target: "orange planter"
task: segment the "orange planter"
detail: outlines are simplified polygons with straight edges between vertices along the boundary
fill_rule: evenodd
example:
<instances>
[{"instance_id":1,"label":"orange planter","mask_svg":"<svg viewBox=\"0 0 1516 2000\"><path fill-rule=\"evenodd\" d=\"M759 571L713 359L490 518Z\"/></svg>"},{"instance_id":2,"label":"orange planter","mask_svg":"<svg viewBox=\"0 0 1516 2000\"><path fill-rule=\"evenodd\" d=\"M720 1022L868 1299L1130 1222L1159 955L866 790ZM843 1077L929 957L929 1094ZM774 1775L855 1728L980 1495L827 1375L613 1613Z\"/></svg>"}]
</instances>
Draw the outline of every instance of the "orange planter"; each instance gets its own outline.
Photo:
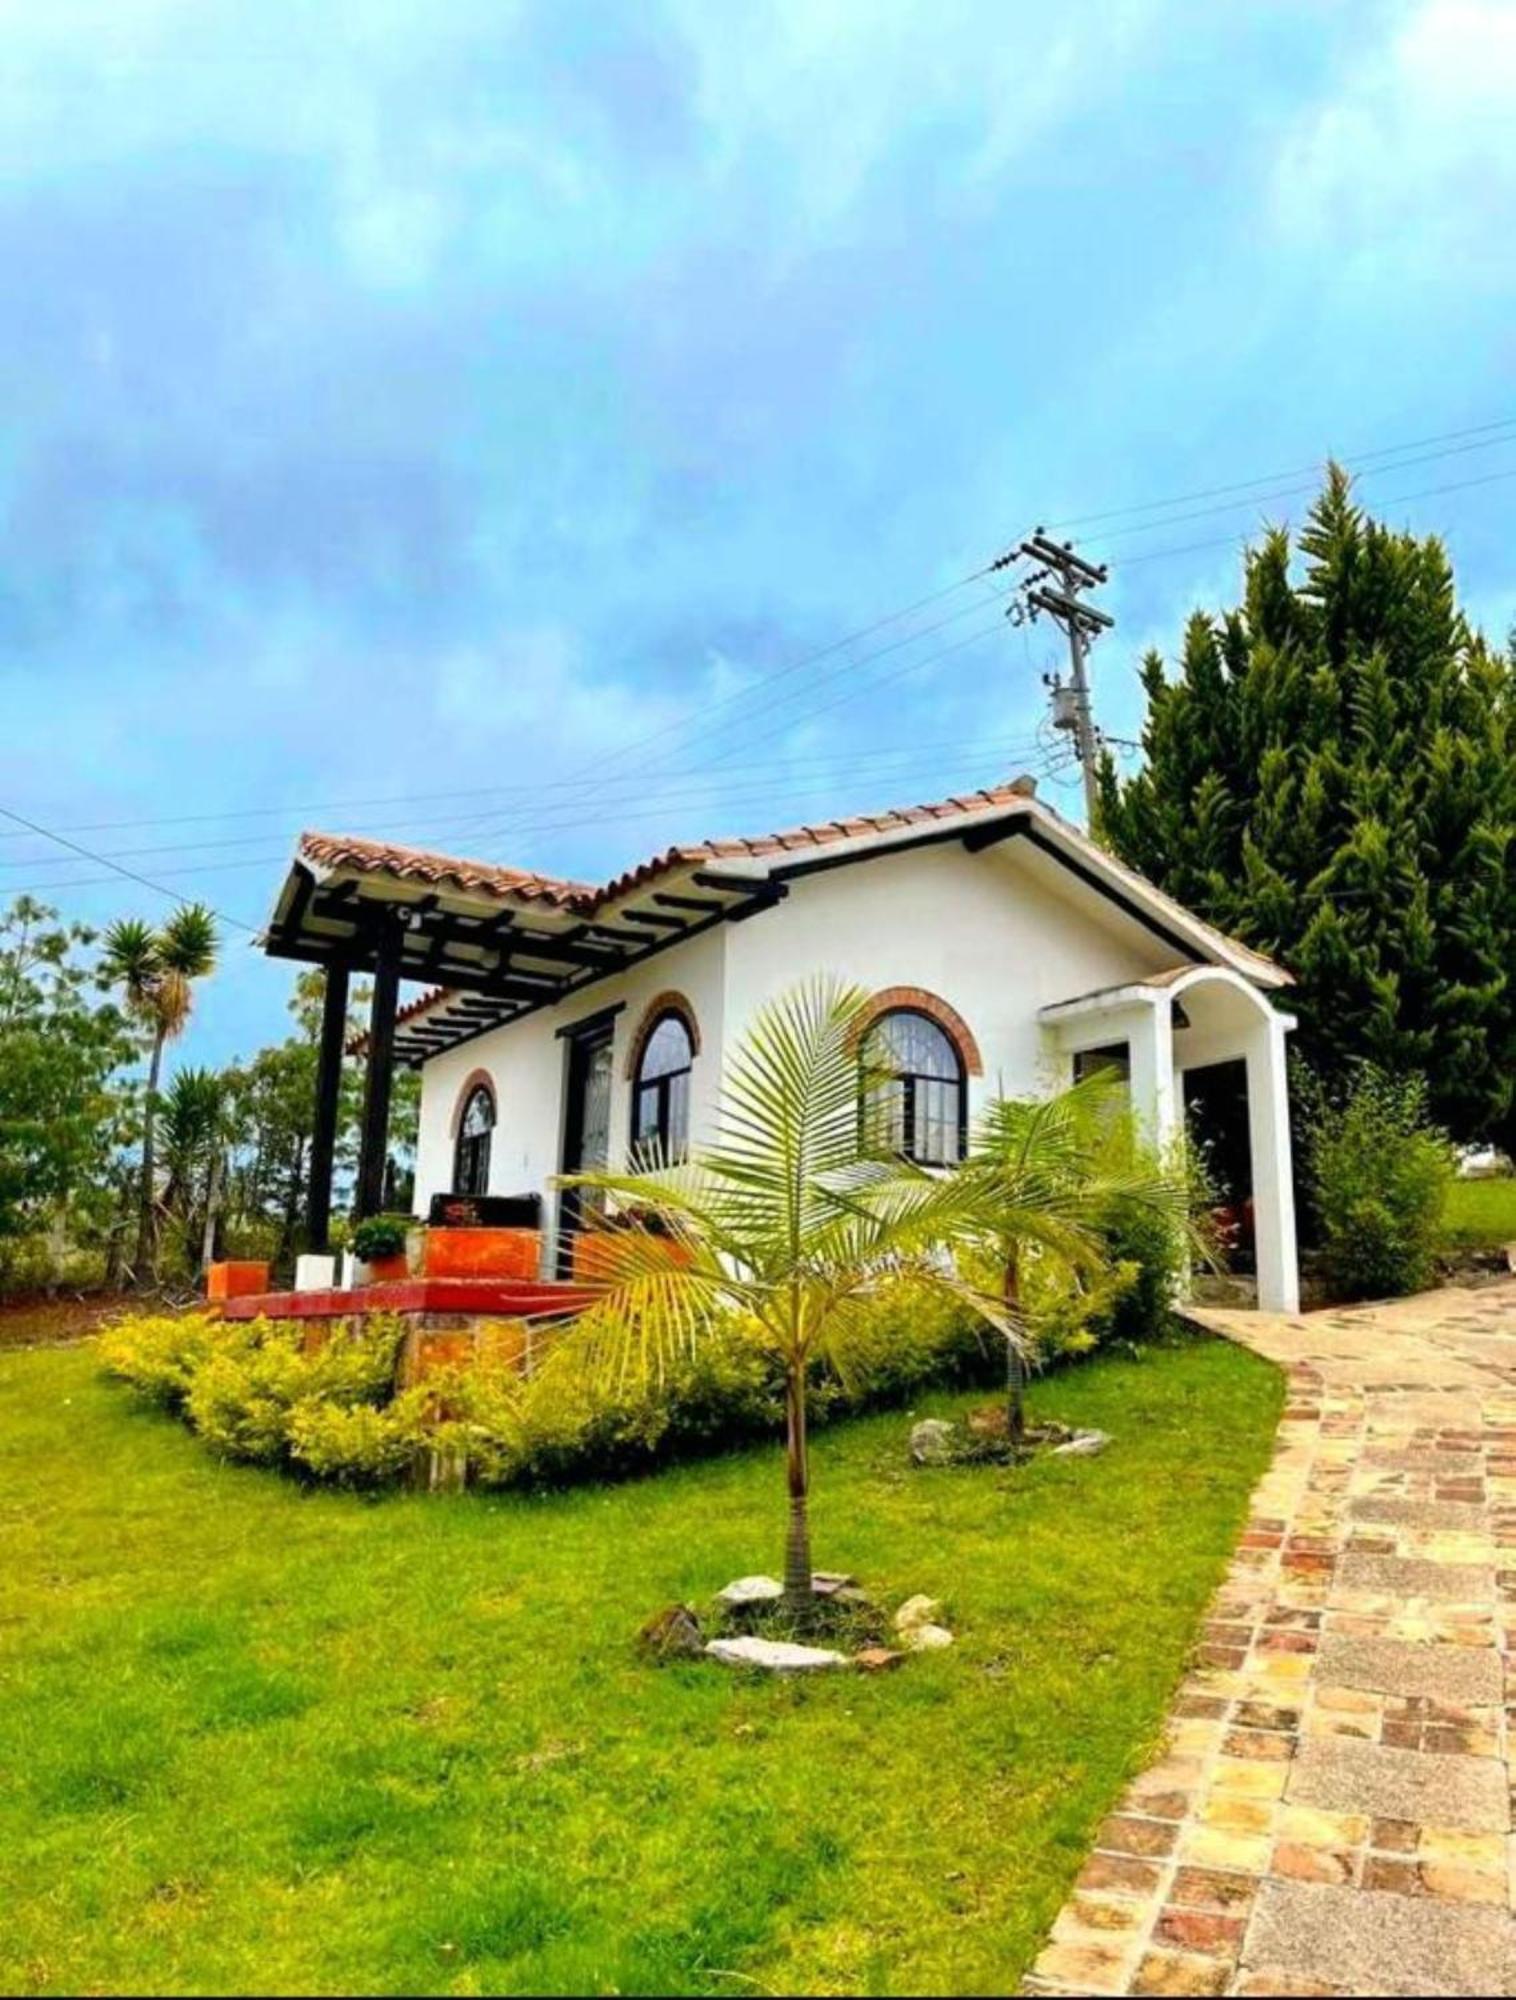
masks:
<instances>
[{"instance_id":1,"label":"orange planter","mask_svg":"<svg viewBox=\"0 0 1516 2000\"><path fill-rule=\"evenodd\" d=\"M541 1236L538 1229L469 1227L427 1230L423 1266L426 1277L451 1278L515 1278L531 1280L538 1276L541 1262Z\"/></svg>"},{"instance_id":2,"label":"orange planter","mask_svg":"<svg viewBox=\"0 0 1516 2000\"><path fill-rule=\"evenodd\" d=\"M575 1236L573 1241L572 1276L583 1283L604 1283L627 1269L625 1247L629 1236L635 1237L639 1244L655 1244L670 1263L689 1263L691 1254L685 1246L666 1237L621 1230L590 1230Z\"/></svg>"},{"instance_id":3,"label":"orange planter","mask_svg":"<svg viewBox=\"0 0 1516 2000\"><path fill-rule=\"evenodd\" d=\"M209 1265L206 1275L206 1297L208 1302L222 1302L239 1297L261 1294L268 1290L270 1264L266 1261L215 1261Z\"/></svg>"},{"instance_id":4,"label":"orange planter","mask_svg":"<svg viewBox=\"0 0 1516 2000\"><path fill-rule=\"evenodd\" d=\"M369 1284L404 1282L410 1275L408 1259L405 1251L364 1261L364 1267Z\"/></svg>"}]
</instances>

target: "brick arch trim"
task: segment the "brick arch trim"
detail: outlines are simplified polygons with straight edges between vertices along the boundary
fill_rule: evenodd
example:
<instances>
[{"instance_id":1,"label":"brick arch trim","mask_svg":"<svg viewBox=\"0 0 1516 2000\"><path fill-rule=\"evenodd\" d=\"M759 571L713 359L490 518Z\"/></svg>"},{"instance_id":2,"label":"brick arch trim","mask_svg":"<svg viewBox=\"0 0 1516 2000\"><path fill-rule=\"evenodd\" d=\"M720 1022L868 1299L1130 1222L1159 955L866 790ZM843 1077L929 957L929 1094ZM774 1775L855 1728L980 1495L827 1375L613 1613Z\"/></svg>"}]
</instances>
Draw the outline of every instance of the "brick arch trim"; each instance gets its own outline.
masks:
<instances>
[{"instance_id":1,"label":"brick arch trim","mask_svg":"<svg viewBox=\"0 0 1516 2000\"><path fill-rule=\"evenodd\" d=\"M654 996L645 1009L629 1045L624 1070L624 1080L635 1082L647 1044L660 1019L671 1013L680 1019L689 1036L693 1056L700 1055L701 1039L697 1017L687 997L676 990L666 990Z\"/></svg>"},{"instance_id":2,"label":"brick arch trim","mask_svg":"<svg viewBox=\"0 0 1516 2000\"><path fill-rule=\"evenodd\" d=\"M958 1052L966 1075L977 1077L983 1076L983 1062L977 1042L964 1019L949 1003L924 989L912 986L896 986L881 990L870 997L860 1019L859 1034L864 1035L882 1015L899 1010L908 1010L927 1016L946 1033Z\"/></svg>"},{"instance_id":3,"label":"brick arch trim","mask_svg":"<svg viewBox=\"0 0 1516 2000\"><path fill-rule=\"evenodd\" d=\"M475 1090L481 1088L487 1091L494 1109L494 1120L497 1127L499 1122L499 1101L494 1081L489 1072L481 1068L476 1068L468 1074L457 1094L450 1120L449 1130L450 1138L456 1143L458 1138L464 1110Z\"/></svg>"}]
</instances>

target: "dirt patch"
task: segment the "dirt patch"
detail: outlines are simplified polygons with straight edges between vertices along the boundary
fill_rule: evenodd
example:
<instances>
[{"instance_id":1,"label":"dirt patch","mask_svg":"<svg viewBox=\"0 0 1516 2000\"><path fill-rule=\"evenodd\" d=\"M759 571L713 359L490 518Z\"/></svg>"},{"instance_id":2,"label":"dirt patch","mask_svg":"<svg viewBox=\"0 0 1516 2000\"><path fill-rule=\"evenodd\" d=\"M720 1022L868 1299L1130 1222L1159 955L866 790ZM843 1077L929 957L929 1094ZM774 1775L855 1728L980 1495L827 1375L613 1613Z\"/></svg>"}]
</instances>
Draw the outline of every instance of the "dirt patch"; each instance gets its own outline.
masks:
<instances>
[{"instance_id":1,"label":"dirt patch","mask_svg":"<svg viewBox=\"0 0 1516 2000\"><path fill-rule=\"evenodd\" d=\"M92 1336L105 1321L128 1309L144 1310L143 1300L116 1293L97 1293L85 1295L46 1296L41 1294L0 1300L0 1351L24 1347L73 1345Z\"/></svg>"}]
</instances>

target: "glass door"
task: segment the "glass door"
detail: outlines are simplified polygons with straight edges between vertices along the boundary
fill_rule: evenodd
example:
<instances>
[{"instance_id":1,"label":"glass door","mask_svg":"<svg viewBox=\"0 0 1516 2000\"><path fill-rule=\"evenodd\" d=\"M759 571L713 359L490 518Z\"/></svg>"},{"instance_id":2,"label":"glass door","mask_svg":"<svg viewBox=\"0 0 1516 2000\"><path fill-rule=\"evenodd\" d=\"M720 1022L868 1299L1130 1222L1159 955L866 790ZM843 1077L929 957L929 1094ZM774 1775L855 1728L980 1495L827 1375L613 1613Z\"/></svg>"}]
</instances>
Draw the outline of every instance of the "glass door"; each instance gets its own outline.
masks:
<instances>
[{"instance_id":1,"label":"glass door","mask_svg":"<svg viewBox=\"0 0 1516 2000\"><path fill-rule=\"evenodd\" d=\"M569 1040L566 1085L567 1096L561 1171L568 1173L602 1168L608 1164L613 1073L613 1023L608 1023ZM573 1237L591 1221L601 1198L577 1189L564 1189L560 1197L557 1264L560 1277L573 1274Z\"/></svg>"}]
</instances>

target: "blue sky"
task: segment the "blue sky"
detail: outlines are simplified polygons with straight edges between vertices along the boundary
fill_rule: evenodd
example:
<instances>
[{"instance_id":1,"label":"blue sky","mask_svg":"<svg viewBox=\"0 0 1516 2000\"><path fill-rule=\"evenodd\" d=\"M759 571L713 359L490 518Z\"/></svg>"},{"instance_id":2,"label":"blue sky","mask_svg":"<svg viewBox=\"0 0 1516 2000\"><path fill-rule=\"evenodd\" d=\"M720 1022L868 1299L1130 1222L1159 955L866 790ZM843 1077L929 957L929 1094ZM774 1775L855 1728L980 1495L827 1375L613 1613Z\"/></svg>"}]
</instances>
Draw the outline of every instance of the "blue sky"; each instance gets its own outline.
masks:
<instances>
[{"instance_id":1,"label":"blue sky","mask_svg":"<svg viewBox=\"0 0 1516 2000\"><path fill-rule=\"evenodd\" d=\"M1252 492L1078 525L1113 574L1104 599L1119 621L1094 657L1099 720L1131 734L1142 651L1175 648L1190 608L1230 601L1238 537L1263 518L1299 518L1301 471L1330 451L1368 463L1363 498L1450 541L1467 602L1497 637L1516 615L1510 532L1516 435L1472 430L1516 415L1510 217L1516 210L1516 13L1504 0L1024 5L805 0L516 5L493 0L0 0L0 250L8 302L0 321L0 802L250 924L262 917L300 824L368 830L595 879L669 840L932 796L1031 764L1067 810L1079 799L1037 735L1053 635L1010 629L978 583L764 685L787 665L957 581L1030 527L1256 478ZM289 977L234 935L184 1052L215 1061L280 1032ZM38 839L4 838L0 875L91 919L164 906Z\"/></svg>"}]
</instances>

